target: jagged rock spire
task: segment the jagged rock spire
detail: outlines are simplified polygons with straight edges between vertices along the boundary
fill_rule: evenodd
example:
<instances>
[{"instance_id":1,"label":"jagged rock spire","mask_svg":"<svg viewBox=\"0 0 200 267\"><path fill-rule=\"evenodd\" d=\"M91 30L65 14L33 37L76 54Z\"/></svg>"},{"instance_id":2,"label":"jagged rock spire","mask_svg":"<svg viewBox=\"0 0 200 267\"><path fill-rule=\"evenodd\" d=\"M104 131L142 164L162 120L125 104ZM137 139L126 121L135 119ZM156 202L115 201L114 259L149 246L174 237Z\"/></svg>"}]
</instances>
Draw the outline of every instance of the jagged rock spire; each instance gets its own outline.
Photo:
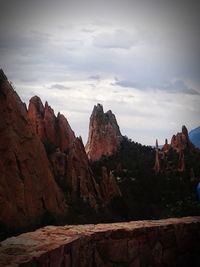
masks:
<instances>
[{"instance_id":1,"label":"jagged rock spire","mask_svg":"<svg viewBox=\"0 0 200 267\"><path fill-rule=\"evenodd\" d=\"M158 172L166 170L167 168L171 168L168 163L167 156L170 150L172 149L176 152L178 156L178 160L177 165L173 167L178 171L183 172L185 169L185 152L189 153L193 152L195 148L194 147L192 143L190 141L188 135L188 131L185 125L182 126L182 131L172 136L171 140L171 144L168 144L168 140L166 138L164 146L163 145L162 149L158 150L158 144L156 139L156 148L155 163L154 168L156 172ZM165 165L161 164L165 161Z\"/></svg>"},{"instance_id":2,"label":"jagged rock spire","mask_svg":"<svg viewBox=\"0 0 200 267\"><path fill-rule=\"evenodd\" d=\"M122 139L122 136L115 116L110 109L109 111L108 111L104 113L103 106L100 104L98 104L94 106L93 111L90 118L89 131L89 135L88 140L86 146L86 151L88 155L89 159L93 161L98 160L103 156L109 156L113 154L117 149Z\"/></svg>"},{"instance_id":3,"label":"jagged rock spire","mask_svg":"<svg viewBox=\"0 0 200 267\"><path fill-rule=\"evenodd\" d=\"M158 139L156 139L156 149L158 149Z\"/></svg>"},{"instance_id":4,"label":"jagged rock spire","mask_svg":"<svg viewBox=\"0 0 200 267\"><path fill-rule=\"evenodd\" d=\"M7 80L7 77L2 69L0 69L0 81L5 80Z\"/></svg>"},{"instance_id":5,"label":"jagged rock spire","mask_svg":"<svg viewBox=\"0 0 200 267\"><path fill-rule=\"evenodd\" d=\"M188 131L185 125L183 125L182 128L182 133L186 136L188 136Z\"/></svg>"}]
</instances>

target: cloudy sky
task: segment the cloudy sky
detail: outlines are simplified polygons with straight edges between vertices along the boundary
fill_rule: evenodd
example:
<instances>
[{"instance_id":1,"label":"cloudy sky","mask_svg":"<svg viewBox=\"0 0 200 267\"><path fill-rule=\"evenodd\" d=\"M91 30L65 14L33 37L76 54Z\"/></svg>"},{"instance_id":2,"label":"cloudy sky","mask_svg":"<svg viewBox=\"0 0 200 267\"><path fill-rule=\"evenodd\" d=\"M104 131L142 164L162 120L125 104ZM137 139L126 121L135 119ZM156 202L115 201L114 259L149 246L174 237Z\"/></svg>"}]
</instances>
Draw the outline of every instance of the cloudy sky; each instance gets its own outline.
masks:
<instances>
[{"instance_id":1,"label":"cloudy sky","mask_svg":"<svg viewBox=\"0 0 200 267\"><path fill-rule=\"evenodd\" d=\"M146 144L154 144L157 137L160 143L164 142L165 137L170 138L172 134L180 130L183 123L190 129L200 125L200 33L199 29L200 21L200 1L184 0L81 0L0 0L0 64L22 99L26 104L32 95L39 95L43 101L47 100L56 112L60 111L65 114L74 131L86 141L88 132L89 118L94 105L98 103L103 104L105 111L110 109L115 113L122 133L136 141Z\"/></svg>"}]
</instances>

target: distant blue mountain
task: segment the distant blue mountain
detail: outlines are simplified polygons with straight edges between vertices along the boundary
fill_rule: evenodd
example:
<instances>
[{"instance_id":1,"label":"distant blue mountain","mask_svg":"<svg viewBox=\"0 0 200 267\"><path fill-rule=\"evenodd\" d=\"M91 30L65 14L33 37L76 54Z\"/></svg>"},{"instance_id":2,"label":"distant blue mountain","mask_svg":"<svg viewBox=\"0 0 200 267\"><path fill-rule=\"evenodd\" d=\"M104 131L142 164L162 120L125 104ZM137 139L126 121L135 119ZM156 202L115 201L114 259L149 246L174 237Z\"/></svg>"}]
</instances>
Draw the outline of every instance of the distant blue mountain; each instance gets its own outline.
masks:
<instances>
[{"instance_id":1,"label":"distant blue mountain","mask_svg":"<svg viewBox=\"0 0 200 267\"><path fill-rule=\"evenodd\" d=\"M198 127L190 131L189 136L190 141L197 147L200 148L200 127Z\"/></svg>"}]
</instances>

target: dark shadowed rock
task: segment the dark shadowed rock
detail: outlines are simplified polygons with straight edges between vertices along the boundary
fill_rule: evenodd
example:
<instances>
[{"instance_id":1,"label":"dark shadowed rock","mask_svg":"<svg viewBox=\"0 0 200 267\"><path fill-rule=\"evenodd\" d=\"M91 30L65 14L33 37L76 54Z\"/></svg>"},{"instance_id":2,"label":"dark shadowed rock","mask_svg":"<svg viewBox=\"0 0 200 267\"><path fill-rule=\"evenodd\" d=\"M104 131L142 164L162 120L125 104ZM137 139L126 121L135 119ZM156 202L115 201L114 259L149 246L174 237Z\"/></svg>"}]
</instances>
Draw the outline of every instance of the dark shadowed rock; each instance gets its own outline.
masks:
<instances>
[{"instance_id":1,"label":"dark shadowed rock","mask_svg":"<svg viewBox=\"0 0 200 267\"><path fill-rule=\"evenodd\" d=\"M0 86L0 167L1 171L0 182L0 223L10 229L23 228L38 223L46 212L56 216L62 216L66 213L67 209L65 204L64 197L53 178L52 174L50 170L48 161L44 147L34 130L28 118L26 108L1 71ZM41 103L37 102L39 108L43 111ZM43 132L40 127L41 134Z\"/></svg>"},{"instance_id":2,"label":"dark shadowed rock","mask_svg":"<svg viewBox=\"0 0 200 267\"><path fill-rule=\"evenodd\" d=\"M116 179L111 171L109 173L106 167L102 167L102 177L100 183L100 187L101 193L105 203L108 204L113 198L117 196L121 196L122 195L118 185Z\"/></svg>"}]
</instances>

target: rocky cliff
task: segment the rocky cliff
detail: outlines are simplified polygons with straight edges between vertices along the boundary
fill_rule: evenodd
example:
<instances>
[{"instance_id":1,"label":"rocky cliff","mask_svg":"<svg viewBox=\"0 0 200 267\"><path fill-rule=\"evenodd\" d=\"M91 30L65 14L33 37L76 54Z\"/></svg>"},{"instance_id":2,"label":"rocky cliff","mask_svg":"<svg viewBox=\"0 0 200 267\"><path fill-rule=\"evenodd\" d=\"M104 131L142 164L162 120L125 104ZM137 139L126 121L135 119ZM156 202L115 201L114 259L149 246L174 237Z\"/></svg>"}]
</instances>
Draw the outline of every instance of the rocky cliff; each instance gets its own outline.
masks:
<instances>
[{"instance_id":1,"label":"rocky cliff","mask_svg":"<svg viewBox=\"0 0 200 267\"><path fill-rule=\"evenodd\" d=\"M181 172L185 171L185 155L188 154L195 153L196 150L193 144L190 142L187 129L186 126L182 126L182 131L172 136L171 142L169 145L167 140L166 138L165 144L160 150L158 146L158 142L156 139L156 155L154 168L156 172L160 172L168 170L177 170ZM177 160L173 162L173 160L176 156Z\"/></svg>"},{"instance_id":2,"label":"rocky cliff","mask_svg":"<svg viewBox=\"0 0 200 267\"><path fill-rule=\"evenodd\" d=\"M104 165L102 168L102 175L100 181L100 191L103 199L106 204L109 204L111 200L115 197L120 196L122 196L122 194L118 185L115 177L112 171L108 171L106 167Z\"/></svg>"},{"instance_id":3,"label":"rocky cliff","mask_svg":"<svg viewBox=\"0 0 200 267\"><path fill-rule=\"evenodd\" d=\"M103 110L103 105L97 104L98 105L94 107L92 114L90 118L89 131L89 135L87 143L85 148L88 156L91 161L95 161L100 159L103 156L109 156L113 154L117 149L122 139L122 136L118 125L115 116L112 112L113 111L109 110L105 114Z\"/></svg>"},{"instance_id":4,"label":"rocky cliff","mask_svg":"<svg viewBox=\"0 0 200 267\"><path fill-rule=\"evenodd\" d=\"M101 181L97 183L93 173L81 138L76 137L64 115L59 113L56 117L53 110L47 103L43 104L39 97L35 96L30 101L28 110L17 94L13 89L2 70L0 70L0 168L1 172L0 181L0 239L12 233L21 231L52 222L60 223L68 218L70 211L74 214L78 215L79 211L78 203L82 203L83 207L92 211L98 210L107 206L114 196L121 194L114 177L109 175L103 175Z\"/></svg>"},{"instance_id":5,"label":"rocky cliff","mask_svg":"<svg viewBox=\"0 0 200 267\"><path fill-rule=\"evenodd\" d=\"M39 97L35 96L29 101L28 115L34 127L34 131L38 135L45 146L48 154L50 165L56 181L68 196L70 202L76 201L76 199L80 197L84 201L89 203L92 208L97 209L97 202L102 201L98 184L96 183L89 165L89 163L81 138L77 138L71 128L65 116L59 113L56 117L53 110L47 102L43 105Z\"/></svg>"},{"instance_id":6,"label":"rocky cliff","mask_svg":"<svg viewBox=\"0 0 200 267\"><path fill-rule=\"evenodd\" d=\"M69 124L67 120L62 114L58 113L57 117L55 116L54 111L48 104L46 101L45 106L44 106L41 100L38 96L35 96L30 99L28 110L28 116L33 124L35 133L40 137L41 141L47 145L53 144L55 147L59 147L62 153L63 152L68 150L70 145L72 144L76 137Z\"/></svg>"},{"instance_id":7,"label":"rocky cliff","mask_svg":"<svg viewBox=\"0 0 200 267\"><path fill-rule=\"evenodd\" d=\"M65 214L67 210L63 195L56 183L49 168L48 159L43 144L35 133L27 115L26 106L22 102L8 81L2 70L0 73L0 168L1 172L0 179L0 221L1 231L23 229L32 225L39 224L43 220L47 213L59 218Z\"/></svg>"},{"instance_id":8,"label":"rocky cliff","mask_svg":"<svg viewBox=\"0 0 200 267\"><path fill-rule=\"evenodd\" d=\"M76 201L79 198L90 205L94 209L98 209L98 203L101 206L106 206L114 196L122 195L121 194L114 176L103 172L99 184L95 180L92 170L91 170L87 155L81 138L77 138L71 128L67 120L60 112L56 117L53 110L47 102L43 105L39 97L35 96L30 100L28 111L28 115L34 127L35 133L38 134L41 140L44 144L46 148L52 172L58 184L64 191L67 195L70 202ZM110 111L108 117L110 118L114 118ZM98 121L97 123L102 123Z\"/></svg>"}]
</instances>

